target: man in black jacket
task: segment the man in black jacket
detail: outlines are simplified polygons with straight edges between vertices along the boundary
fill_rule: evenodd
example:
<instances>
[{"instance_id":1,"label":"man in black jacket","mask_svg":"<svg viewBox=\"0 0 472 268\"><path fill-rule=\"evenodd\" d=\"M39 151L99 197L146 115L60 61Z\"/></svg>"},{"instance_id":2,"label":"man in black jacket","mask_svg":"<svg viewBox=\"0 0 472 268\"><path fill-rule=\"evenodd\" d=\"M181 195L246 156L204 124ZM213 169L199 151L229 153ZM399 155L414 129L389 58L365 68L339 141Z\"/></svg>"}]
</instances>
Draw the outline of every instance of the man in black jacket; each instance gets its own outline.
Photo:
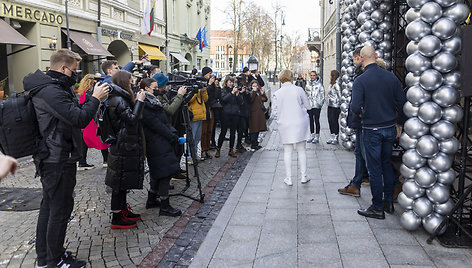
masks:
<instances>
[{"instance_id":1,"label":"man in black jacket","mask_svg":"<svg viewBox=\"0 0 472 268\"><path fill-rule=\"evenodd\" d=\"M92 97L80 106L71 88L76 82L78 64L82 58L76 53L65 49L61 49L52 54L50 60L50 70L45 74L39 70L26 76L23 81L25 90L39 90L32 98L41 134L45 142L40 154L33 155L40 176L43 189L43 195L38 220L36 237L36 248L38 267L84 267L86 263L75 259L69 251L65 251L64 245L67 224L73 209L74 202L73 193L76 182L76 163L80 158L80 152L82 136L81 129L87 126L97 112L100 102L106 99L109 90L106 84L95 86Z\"/></svg>"}]
</instances>

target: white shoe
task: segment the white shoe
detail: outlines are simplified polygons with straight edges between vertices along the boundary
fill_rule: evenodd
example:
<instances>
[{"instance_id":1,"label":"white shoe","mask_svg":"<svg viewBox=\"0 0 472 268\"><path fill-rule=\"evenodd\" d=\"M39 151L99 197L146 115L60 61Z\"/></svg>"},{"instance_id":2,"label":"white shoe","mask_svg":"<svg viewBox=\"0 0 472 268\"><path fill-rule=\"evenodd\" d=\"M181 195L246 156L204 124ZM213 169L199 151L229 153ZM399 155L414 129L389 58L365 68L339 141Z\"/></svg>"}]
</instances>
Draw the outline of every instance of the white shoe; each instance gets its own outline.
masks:
<instances>
[{"instance_id":1,"label":"white shoe","mask_svg":"<svg viewBox=\"0 0 472 268\"><path fill-rule=\"evenodd\" d=\"M335 136L337 136L335 134L331 134L330 138L329 139L326 143L329 144L333 144L333 143L336 138Z\"/></svg>"},{"instance_id":2,"label":"white shoe","mask_svg":"<svg viewBox=\"0 0 472 268\"><path fill-rule=\"evenodd\" d=\"M291 178L285 178L284 181L284 183L288 185L288 186L292 186L293 184Z\"/></svg>"},{"instance_id":3,"label":"white shoe","mask_svg":"<svg viewBox=\"0 0 472 268\"><path fill-rule=\"evenodd\" d=\"M316 143L315 144L319 143L320 138L320 134L314 134L314 139L313 137L312 143Z\"/></svg>"},{"instance_id":4,"label":"white shoe","mask_svg":"<svg viewBox=\"0 0 472 268\"><path fill-rule=\"evenodd\" d=\"M310 181L311 179L306 176L302 176L301 183L304 184Z\"/></svg>"},{"instance_id":5,"label":"white shoe","mask_svg":"<svg viewBox=\"0 0 472 268\"><path fill-rule=\"evenodd\" d=\"M314 138L315 138L315 134L313 132L310 136L310 137L307 141L307 143L312 143Z\"/></svg>"}]
</instances>

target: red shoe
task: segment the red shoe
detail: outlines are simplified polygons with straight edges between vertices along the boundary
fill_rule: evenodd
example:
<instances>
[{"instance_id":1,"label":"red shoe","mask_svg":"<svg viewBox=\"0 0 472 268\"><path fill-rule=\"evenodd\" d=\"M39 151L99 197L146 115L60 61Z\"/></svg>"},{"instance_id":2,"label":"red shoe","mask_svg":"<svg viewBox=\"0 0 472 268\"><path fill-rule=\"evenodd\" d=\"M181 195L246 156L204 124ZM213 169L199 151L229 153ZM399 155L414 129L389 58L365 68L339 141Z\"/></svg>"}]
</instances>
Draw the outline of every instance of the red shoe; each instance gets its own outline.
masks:
<instances>
[{"instance_id":1,"label":"red shoe","mask_svg":"<svg viewBox=\"0 0 472 268\"><path fill-rule=\"evenodd\" d=\"M136 214L132 212L132 209L128 203L125 211L124 209L122 212L123 214L123 218L128 221L139 221L141 219L140 214Z\"/></svg>"},{"instance_id":2,"label":"red shoe","mask_svg":"<svg viewBox=\"0 0 472 268\"><path fill-rule=\"evenodd\" d=\"M123 212L116 212L118 213L113 213L111 225L111 229L129 229L134 228L137 226L136 222L127 220L124 217Z\"/></svg>"}]
</instances>

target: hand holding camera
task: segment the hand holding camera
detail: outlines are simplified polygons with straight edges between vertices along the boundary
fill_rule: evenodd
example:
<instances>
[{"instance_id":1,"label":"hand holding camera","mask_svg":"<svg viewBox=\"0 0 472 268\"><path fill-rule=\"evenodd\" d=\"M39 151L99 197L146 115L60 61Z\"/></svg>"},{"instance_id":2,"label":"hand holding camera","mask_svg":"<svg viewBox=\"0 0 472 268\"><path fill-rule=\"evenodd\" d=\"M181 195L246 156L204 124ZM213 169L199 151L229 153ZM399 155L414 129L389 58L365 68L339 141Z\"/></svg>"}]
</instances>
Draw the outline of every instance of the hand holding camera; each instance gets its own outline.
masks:
<instances>
[{"instance_id":1,"label":"hand holding camera","mask_svg":"<svg viewBox=\"0 0 472 268\"><path fill-rule=\"evenodd\" d=\"M107 99L108 97L109 90L109 86L107 83L103 83L97 82L94 87L93 93L92 96L96 98L101 102Z\"/></svg>"},{"instance_id":2,"label":"hand holding camera","mask_svg":"<svg viewBox=\"0 0 472 268\"><path fill-rule=\"evenodd\" d=\"M142 89L137 93L136 98L136 99L140 101L144 101L145 97L145 93Z\"/></svg>"},{"instance_id":3,"label":"hand holding camera","mask_svg":"<svg viewBox=\"0 0 472 268\"><path fill-rule=\"evenodd\" d=\"M184 96L187 92L187 88L184 86L183 86L179 88L177 92L177 94Z\"/></svg>"},{"instance_id":4,"label":"hand holding camera","mask_svg":"<svg viewBox=\"0 0 472 268\"><path fill-rule=\"evenodd\" d=\"M216 78L214 77L216 76L211 76L208 82L209 85L212 85L214 83Z\"/></svg>"}]
</instances>

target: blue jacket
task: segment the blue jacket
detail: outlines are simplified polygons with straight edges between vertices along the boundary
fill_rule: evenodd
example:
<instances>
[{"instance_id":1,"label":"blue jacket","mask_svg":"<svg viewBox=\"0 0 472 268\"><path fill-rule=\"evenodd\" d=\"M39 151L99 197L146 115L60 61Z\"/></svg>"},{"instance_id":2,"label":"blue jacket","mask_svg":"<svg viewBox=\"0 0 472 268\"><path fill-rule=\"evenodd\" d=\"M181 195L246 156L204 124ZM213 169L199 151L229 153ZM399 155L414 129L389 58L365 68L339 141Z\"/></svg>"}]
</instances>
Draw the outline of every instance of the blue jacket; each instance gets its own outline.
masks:
<instances>
[{"instance_id":1,"label":"blue jacket","mask_svg":"<svg viewBox=\"0 0 472 268\"><path fill-rule=\"evenodd\" d=\"M379 67L374 63L366 66L364 73L354 80L352 92L352 102L350 108L354 115L358 115L362 114L362 127L370 129L388 127L397 124L402 125L406 119L403 113L403 106L406 101L406 96L400 82L393 73Z\"/></svg>"},{"instance_id":2,"label":"blue jacket","mask_svg":"<svg viewBox=\"0 0 472 268\"><path fill-rule=\"evenodd\" d=\"M121 70L124 70L130 72L134 69L135 65L134 62L130 62L126 64ZM104 79L103 83L104 82L111 84L111 76L104 74L102 74L102 76Z\"/></svg>"}]
</instances>

